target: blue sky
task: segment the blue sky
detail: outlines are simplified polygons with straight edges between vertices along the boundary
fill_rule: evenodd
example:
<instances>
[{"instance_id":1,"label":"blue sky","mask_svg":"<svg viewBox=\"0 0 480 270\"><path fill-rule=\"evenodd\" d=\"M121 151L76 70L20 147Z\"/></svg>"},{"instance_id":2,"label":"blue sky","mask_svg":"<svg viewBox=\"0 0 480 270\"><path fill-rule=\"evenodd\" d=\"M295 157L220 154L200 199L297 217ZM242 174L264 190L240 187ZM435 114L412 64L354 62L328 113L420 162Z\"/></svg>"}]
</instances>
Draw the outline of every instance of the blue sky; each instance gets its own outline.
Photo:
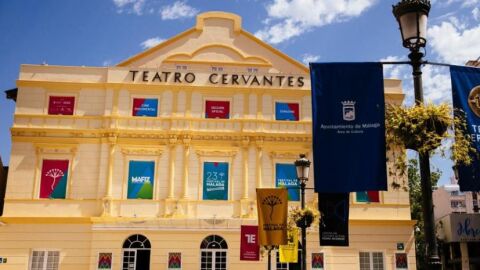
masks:
<instances>
[{"instance_id":1,"label":"blue sky","mask_svg":"<svg viewBox=\"0 0 480 270\"><path fill-rule=\"evenodd\" d=\"M194 26L196 13L217 10L236 13L243 18L243 28L259 37L290 56L302 62L347 62L393 60L405 60L408 51L402 47L397 24L391 12L392 6L397 0L272 0L266 1L244 0L205 0L175 1L153 0L74 0L68 1L48 0L0 0L0 88L2 96L0 100L0 157L8 164L11 146L9 129L13 121L14 103L4 98L3 90L14 88L20 64L33 64L103 66L113 65L154 45ZM467 60L480 58L480 0L434 0L429 18L427 57L429 61L443 62L453 64L464 64ZM450 80L448 69L443 67L425 67L424 72L424 83L426 99L436 103L443 102L451 103ZM404 79L404 90L407 95L407 104L411 102L413 93L409 67L385 66L385 76ZM451 162L434 156L432 164L443 169L442 183L449 182Z\"/></svg>"}]
</instances>

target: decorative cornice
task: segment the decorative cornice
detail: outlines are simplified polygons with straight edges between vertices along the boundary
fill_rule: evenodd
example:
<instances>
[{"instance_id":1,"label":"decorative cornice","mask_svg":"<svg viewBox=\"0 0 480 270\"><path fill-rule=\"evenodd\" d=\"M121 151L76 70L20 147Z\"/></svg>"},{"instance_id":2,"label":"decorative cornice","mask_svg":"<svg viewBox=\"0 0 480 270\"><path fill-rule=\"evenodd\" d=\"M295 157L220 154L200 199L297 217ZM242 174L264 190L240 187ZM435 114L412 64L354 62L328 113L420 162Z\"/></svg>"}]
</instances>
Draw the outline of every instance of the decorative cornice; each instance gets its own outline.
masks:
<instances>
[{"instance_id":1,"label":"decorative cornice","mask_svg":"<svg viewBox=\"0 0 480 270\"><path fill-rule=\"evenodd\" d=\"M73 144L61 144L55 143L49 144L37 143L39 144L35 144L36 153L39 154L75 154L77 151L77 145Z\"/></svg>"},{"instance_id":2,"label":"decorative cornice","mask_svg":"<svg viewBox=\"0 0 480 270\"><path fill-rule=\"evenodd\" d=\"M158 156L162 154L164 149L162 148L164 147L153 146L149 146L148 148L144 146L121 146L121 150L122 154L127 155L156 155Z\"/></svg>"},{"instance_id":3,"label":"decorative cornice","mask_svg":"<svg viewBox=\"0 0 480 270\"><path fill-rule=\"evenodd\" d=\"M271 150L270 155L272 158L289 159L294 159L298 158L299 153L305 153L305 150L300 149L297 151L272 151Z\"/></svg>"},{"instance_id":4,"label":"decorative cornice","mask_svg":"<svg viewBox=\"0 0 480 270\"><path fill-rule=\"evenodd\" d=\"M199 149L195 151L198 156L203 157L201 156L212 157L232 157L236 155L238 151L234 150L203 150Z\"/></svg>"}]
</instances>

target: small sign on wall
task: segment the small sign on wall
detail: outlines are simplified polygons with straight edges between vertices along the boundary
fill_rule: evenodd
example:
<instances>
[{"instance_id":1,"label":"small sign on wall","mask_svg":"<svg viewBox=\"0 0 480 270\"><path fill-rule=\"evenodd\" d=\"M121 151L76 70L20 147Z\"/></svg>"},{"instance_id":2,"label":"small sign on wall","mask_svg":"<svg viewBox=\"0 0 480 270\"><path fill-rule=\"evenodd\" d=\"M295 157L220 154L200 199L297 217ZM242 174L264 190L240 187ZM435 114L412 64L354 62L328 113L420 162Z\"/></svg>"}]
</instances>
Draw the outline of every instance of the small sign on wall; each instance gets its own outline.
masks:
<instances>
[{"instance_id":1,"label":"small sign on wall","mask_svg":"<svg viewBox=\"0 0 480 270\"><path fill-rule=\"evenodd\" d=\"M75 97L69 96L50 96L49 99L48 114L51 115L73 115L75 99Z\"/></svg>"},{"instance_id":2,"label":"small sign on wall","mask_svg":"<svg viewBox=\"0 0 480 270\"><path fill-rule=\"evenodd\" d=\"M98 270L111 270L112 268L112 253L99 253L98 260Z\"/></svg>"},{"instance_id":3,"label":"small sign on wall","mask_svg":"<svg viewBox=\"0 0 480 270\"><path fill-rule=\"evenodd\" d=\"M396 253L395 256L395 265L397 270L404 270L408 269L408 258L406 253Z\"/></svg>"},{"instance_id":4,"label":"small sign on wall","mask_svg":"<svg viewBox=\"0 0 480 270\"><path fill-rule=\"evenodd\" d=\"M324 257L323 253L312 253L312 262L311 269L320 270L324 270Z\"/></svg>"},{"instance_id":5,"label":"small sign on wall","mask_svg":"<svg viewBox=\"0 0 480 270\"><path fill-rule=\"evenodd\" d=\"M6 264L7 262L7 258L1 257L0 258L0 264Z\"/></svg>"},{"instance_id":6,"label":"small sign on wall","mask_svg":"<svg viewBox=\"0 0 480 270\"><path fill-rule=\"evenodd\" d=\"M168 270L177 270L181 269L181 253L179 252L169 252L168 255Z\"/></svg>"},{"instance_id":7,"label":"small sign on wall","mask_svg":"<svg viewBox=\"0 0 480 270\"><path fill-rule=\"evenodd\" d=\"M158 99L150 98L134 98L133 101L132 116L139 116L156 117L158 114Z\"/></svg>"},{"instance_id":8,"label":"small sign on wall","mask_svg":"<svg viewBox=\"0 0 480 270\"><path fill-rule=\"evenodd\" d=\"M225 119L229 119L230 105L229 101L209 101L207 100L205 104L205 118L214 118Z\"/></svg>"},{"instance_id":9,"label":"small sign on wall","mask_svg":"<svg viewBox=\"0 0 480 270\"><path fill-rule=\"evenodd\" d=\"M299 121L299 104L297 103L292 103L276 102L275 105L275 116L276 120L297 121Z\"/></svg>"}]
</instances>

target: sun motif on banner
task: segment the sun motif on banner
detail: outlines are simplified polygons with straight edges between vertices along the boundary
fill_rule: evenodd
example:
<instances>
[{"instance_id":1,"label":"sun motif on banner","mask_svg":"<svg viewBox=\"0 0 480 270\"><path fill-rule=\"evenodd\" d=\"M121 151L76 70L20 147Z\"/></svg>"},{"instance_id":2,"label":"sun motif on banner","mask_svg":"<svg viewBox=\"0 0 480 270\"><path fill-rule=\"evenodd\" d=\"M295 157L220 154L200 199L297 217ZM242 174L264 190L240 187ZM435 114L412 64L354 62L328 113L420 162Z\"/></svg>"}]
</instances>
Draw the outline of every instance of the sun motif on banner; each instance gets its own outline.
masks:
<instances>
[{"instance_id":1,"label":"sun motif on banner","mask_svg":"<svg viewBox=\"0 0 480 270\"><path fill-rule=\"evenodd\" d=\"M468 102L469 106L478 118L479 116L480 118L480 86L475 86L471 91L468 98Z\"/></svg>"}]
</instances>

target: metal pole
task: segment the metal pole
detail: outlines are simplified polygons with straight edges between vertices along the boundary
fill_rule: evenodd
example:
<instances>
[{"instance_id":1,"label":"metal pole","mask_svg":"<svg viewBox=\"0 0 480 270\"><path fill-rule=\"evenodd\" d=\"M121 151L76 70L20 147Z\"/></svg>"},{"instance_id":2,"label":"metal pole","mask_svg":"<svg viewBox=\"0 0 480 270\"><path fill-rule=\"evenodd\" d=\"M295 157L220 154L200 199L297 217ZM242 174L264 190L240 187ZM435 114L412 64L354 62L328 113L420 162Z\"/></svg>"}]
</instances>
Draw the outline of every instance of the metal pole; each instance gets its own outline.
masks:
<instances>
[{"instance_id":1,"label":"metal pole","mask_svg":"<svg viewBox=\"0 0 480 270\"><path fill-rule=\"evenodd\" d=\"M441 262L438 253L433 212L432 191L430 174L429 153L419 153L420 172L421 180L422 200L422 204L424 224L424 230L426 245L427 265L427 269L441 269ZM421 67L423 54L418 50L413 50L409 55L413 71L412 73L414 82L415 104L418 105L423 105L423 99L422 74Z\"/></svg>"},{"instance_id":2,"label":"metal pole","mask_svg":"<svg viewBox=\"0 0 480 270\"><path fill-rule=\"evenodd\" d=\"M301 227L301 232L302 248L301 252L302 266L301 270L307 270L306 265L306 222L305 219ZM305 188L306 184L305 183L306 179L301 179L300 188L301 186L301 210L305 209Z\"/></svg>"},{"instance_id":3,"label":"metal pole","mask_svg":"<svg viewBox=\"0 0 480 270\"><path fill-rule=\"evenodd\" d=\"M268 267L268 270L271 270L271 252L272 248L269 247L268 250L268 265L267 263Z\"/></svg>"}]
</instances>

